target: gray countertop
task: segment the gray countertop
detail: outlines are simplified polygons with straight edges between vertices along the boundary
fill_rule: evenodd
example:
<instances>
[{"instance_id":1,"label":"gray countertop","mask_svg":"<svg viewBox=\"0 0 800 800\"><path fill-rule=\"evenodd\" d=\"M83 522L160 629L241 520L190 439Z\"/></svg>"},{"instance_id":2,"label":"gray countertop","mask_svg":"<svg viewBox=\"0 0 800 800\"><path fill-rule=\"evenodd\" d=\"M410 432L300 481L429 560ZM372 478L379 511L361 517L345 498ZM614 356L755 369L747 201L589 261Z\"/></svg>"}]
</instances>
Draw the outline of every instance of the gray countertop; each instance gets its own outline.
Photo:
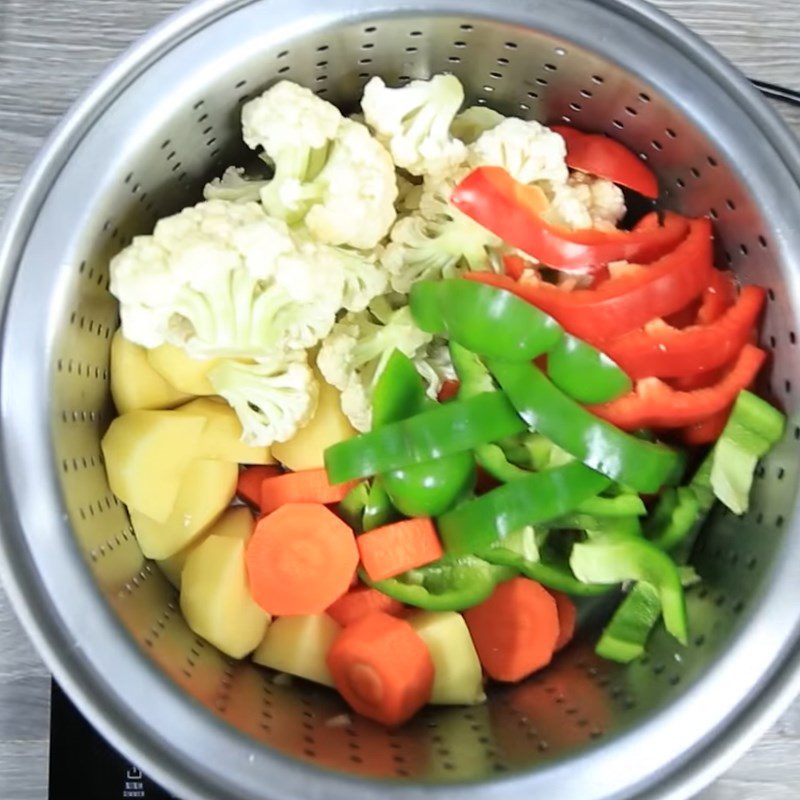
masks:
<instances>
[{"instance_id":1,"label":"gray countertop","mask_svg":"<svg viewBox=\"0 0 800 800\"><path fill-rule=\"evenodd\" d=\"M0 212L6 207L24 169L69 104L119 51L168 13L184 5L183 0L0 0ZM0 588L0 799L5 800L43 800L47 794L47 769L49 706L49 675L15 619ZM763 0L749 3L736 0L657 0L659 5L708 39L751 77L800 88L800 7L797 0ZM700 797L704 800L796 800L800 795L800 704L799 700L753 749ZM800 110L780 106L780 110L800 135Z\"/></svg>"}]
</instances>

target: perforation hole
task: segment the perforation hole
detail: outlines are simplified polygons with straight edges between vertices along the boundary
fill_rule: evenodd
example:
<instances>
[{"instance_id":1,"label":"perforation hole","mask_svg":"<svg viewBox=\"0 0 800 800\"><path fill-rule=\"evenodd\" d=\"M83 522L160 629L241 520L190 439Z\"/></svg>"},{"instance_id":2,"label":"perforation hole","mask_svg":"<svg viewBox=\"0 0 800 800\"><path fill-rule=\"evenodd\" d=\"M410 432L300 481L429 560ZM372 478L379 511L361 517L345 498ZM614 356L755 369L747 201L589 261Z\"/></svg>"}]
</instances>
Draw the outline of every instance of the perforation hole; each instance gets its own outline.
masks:
<instances>
[{"instance_id":1,"label":"perforation hole","mask_svg":"<svg viewBox=\"0 0 800 800\"><path fill-rule=\"evenodd\" d=\"M624 127L624 123L618 119L614 119L613 121L612 119L612 124L615 128L619 129L623 129Z\"/></svg>"},{"instance_id":2,"label":"perforation hole","mask_svg":"<svg viewBox=\"0 0 800 800\"><path fill-rule=\"evenodd\" d=\"M579 93L583 97L588 99L593 97L593 93L590 90L586 89L581 89Z\"/></svg>"},{"instance_id":3,"label":"perforation hole","mask_svg":"<svg viewBox=\"0 0 800 800\"><path fill-rule=\"evenodd\" d=\"M448 59L449 62L454 63L459 63L461 62L461 58L457 56L450 56Z\"/></svg>"},{"instance_id":4,"label":"perforation hole","mask_svg":"<svg viewBox=\"0 0 800 800\"><path fill-rule=\"evenodd\" d=\"M665 133L667 137L673 139L677 138L677 134L674 130L674 129L667 127L669 128L665 128Z\"/></svg>"},{"instance_id":5,"label":"perforation hole","mask_svg":"<svg viewBox=\"0 0 800 800\"><path fill-rule=\"evenodd\" d=\"M518 49L518 44L515 42L511 41L507 41L504 46L508 49L513 50Z\"/></svg>"},{"instance_id":6,"label":"perforation hole","mask_svg":"<svg viewBox=\"0 0 800 800\"><path fill-rule=\"evenodd\" d=\"M558 67L555 65L551 63L545 63L544 65L544 69L548 71L557 71Z\"/></svg>"},{"instance_id":7,"label":"perforation hole","mask_svg":"<svg viewBox=\"0 0 800 800\"><path fill-rule=\"evenodd\" d=\"M582 106L575 102L573 102L569 104L570 109L574 111L578 112L582 110Z\"/></svg>"},{"instance_id":8,"label":"perforation hole","mask_svg":"<svg viewBox=\"0 0 800 800\"><path fill-rule=\"evenodd\" d=\"M625 112L630 116L636 116L638 115L638 111L634 108L630 106L626 106L625 108Z\"/></svg>"},{"instance_id":9,"label":"perforation hole","mask_svg":"<svg viewBox=\"0 0 800 800\"><path fill-rule=\"evenodd\" d=\"M691 175L696 179L700 179L701 175L700 171L695 167L691 167L690 170Z\"/></svg>"},{"instance_id":10,"label":"perforation hole","mask_svg":"<svg viewBox=\"0 0 800 800\"><path fill-rule=\"evenodd\" d=\"M734 200L730 198L729 198L725 200L725 204L728 209L732 211L736 210L736 205Z\"/></svg>"},{"instance_id":11,"label":"perforation hole","mask_svg":"<svg viewBox=\"0 0 800 800\"><path fill-rule=\"evenodd\" d=\"M758 237L758 241L760 245L763 249L768 247L768 243L766 239L763 235L759 235Z\"/></svg>"},{"instance_id":12,"label":"perforation hole","mask_svg":"<svg viewBox=\"0 0 800 800\"><path fill-rule=\"evenodd\" d=\"M591 79L594 83L598 84L602 84L604 83L604 79L601 75L597 74L592 74Z\"/></svg>"}]
</instances>

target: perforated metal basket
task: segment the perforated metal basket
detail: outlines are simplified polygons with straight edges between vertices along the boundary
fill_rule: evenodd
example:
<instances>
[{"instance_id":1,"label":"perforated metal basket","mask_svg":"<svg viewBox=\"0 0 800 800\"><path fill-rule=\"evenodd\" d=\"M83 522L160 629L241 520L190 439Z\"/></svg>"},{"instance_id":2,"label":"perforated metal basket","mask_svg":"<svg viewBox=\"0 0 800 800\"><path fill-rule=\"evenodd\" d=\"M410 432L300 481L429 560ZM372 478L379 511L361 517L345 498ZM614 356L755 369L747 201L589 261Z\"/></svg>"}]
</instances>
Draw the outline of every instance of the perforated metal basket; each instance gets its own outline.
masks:
<instances>
[{"instance_id":1,"label":"perforated metal basket","mask_svg":"<svg viewBox=\"0 0 800 800\"><path fill-rule=\"evenodd\" d=\"M118 62L67 119L29 175L7 222L1 251L3 299L0 466L2 571L16 607L60 682L107 737L185 798L326 798L570 798L686 797L707 782L759 734L798 688L800 559L796 505L798 478L798 351L795 332L800 292L800 157L796 142L732 68L679 25L637 0L393 0L206 1L173 19ZM124 510L108 488L98 442L110 415L107 355L118 312L108 292L108 258L162 216L199 199L202 182L246 157L237 127L241 104L280 77L296 80L343 107L353 107L367 78L378 73L391 83L451 70L464 82L471 99L508 113L608 132L636 149L658 172L669 205L691 215L710 214L717 226L720 262L770 290L762 343L771 353L769 388L791 418L786 438L759 468L751 511L742 519L716 512L694 557L704 583L690 591L691 643L685 650L658 633L646 658L623 669L593 656L591 630L542 674L518 686L492 689L485 707L429 709L401 730L389 731L356 717L344 728L327 724L346 709L334 693L308 684L278 685L266 671L228 660L187 630L171 588L138 548Z\"/></svg>"}]
</instances>

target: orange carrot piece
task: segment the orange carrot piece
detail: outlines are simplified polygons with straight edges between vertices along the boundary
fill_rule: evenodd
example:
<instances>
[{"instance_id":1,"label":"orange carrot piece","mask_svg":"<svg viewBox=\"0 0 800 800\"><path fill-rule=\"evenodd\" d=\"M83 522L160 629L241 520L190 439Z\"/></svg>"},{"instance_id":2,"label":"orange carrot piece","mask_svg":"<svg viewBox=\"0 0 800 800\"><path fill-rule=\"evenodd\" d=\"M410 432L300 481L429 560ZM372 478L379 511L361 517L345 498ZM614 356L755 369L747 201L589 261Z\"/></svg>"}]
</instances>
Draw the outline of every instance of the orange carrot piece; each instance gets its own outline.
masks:
<instances>
[{"instance_id":1,"label":"orange carrot piece","mask_svg":"<svg viewBox=\"0 0 800 800\"><path fill-rule=\"evenodd\" d=\"M387 725L400 725L410 718L430 700L434 676L434 665L427 647L409 623L383 612L373 612L343 629L327 653L327 662L336 687L350 706L359 714Z\"/></svg>"},{"instance_id":2,"label":"orange carrot piece","mask_svg":"<svg viewBox=\"0 0 800 800\"><path fill-rule=\"evenodd\" d=\"M250 589L255 601L271 615L297 615L322 613L339 597L347 591L358 563L358 553L352 529L322 504L289 503L258 521L246 550L246 566Z\"/></svg>"},{"instance_id":3,"label":"orange carrot piece","mask_svg":"<svg viewBox=\"0 0 800 800\"><path fill-rule=\"evenodd\" d=\"M375 611L379 611L398 617L404 610L403 604L375 589L365 586L360 586L349 591L336 600L326 611L340 626L345 627L352 624L363 617Z\"/></svg>"},{"instance_id":4,"label":"orange carrot piece","mask_svg":"<svg viewBox=\"0 0 800 800\"><path fill-rule=\"evenodd\" d=\"M265 479L274 477L282 474L281 468L276 465L260 465L246 468L240 471L237 484L237 494L241 499L258 508L261 502L261 490L262 484Z\"/></svg>"},{"instance_id":5,"label":"orange carrot piece","mask_svg":"<svg viewBox=\"0 0 800 800\"><path fill-rule=\"evenodd\" d=\"M559 634L555 646L555 653L564 648L572 639L575 633L577 613L575 605L569 596L561 592L550 590L550 593L555 601L557 611L559 627Z\"/></svg>"},{"instance_id":6,"label":"orange carrot piece","mask_svg":"<svg viewBox=\"0 0 800 800\"><path fill-rule=\"evenodd\" d=\"M559 618L555 599L538 583L527 578L517 577L499 585L488 599L479 605L464 611L463 615L468 627L481 663L487 674L498 681L516 682L545 666L551 661L559 635Z\"/></svg>"},{"instance_id":7,"label":"orange carrot piece","mask_svg":"<svg viewBox=\"0 0 800 800\"><path fill-rule=\"evenodd\" d=\"M383 580L440 559L444 554L435 528L430 518L420 517L404 520L374 529L358 537L357 543L362 563L371 581Z\"/></svg>"},{"instance_id":8,"label":"orange carrot piece","mask_svg":"<svg viewBox=\"0 0 800 800\"><path fill-rule=\"evenodd\" d=\"M341 502L357 481L334 485L329 484L326 469L320 468L282 474L272 477L267 477L262 483L260 500L262 513L269 514L286 503L310 503L329 504Z\"/></svg>"}]
</instances>

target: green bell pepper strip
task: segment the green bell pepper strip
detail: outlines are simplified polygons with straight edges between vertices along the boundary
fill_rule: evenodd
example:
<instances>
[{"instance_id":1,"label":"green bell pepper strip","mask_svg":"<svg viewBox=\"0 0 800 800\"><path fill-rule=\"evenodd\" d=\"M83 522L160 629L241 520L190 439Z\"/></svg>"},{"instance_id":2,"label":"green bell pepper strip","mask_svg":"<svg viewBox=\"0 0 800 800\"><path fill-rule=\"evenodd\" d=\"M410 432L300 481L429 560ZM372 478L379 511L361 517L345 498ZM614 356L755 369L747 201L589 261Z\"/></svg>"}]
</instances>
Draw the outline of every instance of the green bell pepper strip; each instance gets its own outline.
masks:
<instances>
[{"instance_id":1,"label":"green bell pepper strip","mask_svg":"<svg viewBox=\"0 0 800 800\"><path fill-rule=\"evenodd\" d=\"M339 502L338 507L339 514L343 519L356 533L360 533L363 528L363 517L369 495L369 489L367 483L361 482L350 490L344 498Z\"/></svg>"},{"instance_id":2,"label":"green bell pepper strip","mask_svg":"<svg viewBox=\"0 0 800 800\"><path fill-rule=\"evenodd\" d=\"M459 382L458 399L466 399L482 393L496 391L497 387L490 373L480 357L454 341L450 341L448 345L452 363Z\"/></svg>"},{"instance_id":3,"label":"green bell pepper strip","mask_svg":"<svg viewBox=\"0 0 800 800\"><path fill-rule=\"evenodd\" d=\"M372 482L364 509L362 521L362 528L364 532L380 527L394 521L397 516L393 505L380 477L376 477Z\"/></svg>"},{"instance_id":4,"label":"green bell pepper strip","mask_svg":"<svg viewBox=\"0 0 800 800\"><path fill-rule=\"evenodd\" d=\"M583 403L601 403L613 400L631 389L632 381L628 376L614 361L591 345L567 333L547 354L547 375L558 388L577 401Z\"/></svg>"},{"instance_id":5,"label":"green bell pepper strip","mask_svg":"<svg viewBox=\"0 0 800 800\"><path fill-rule=\"evenodd\" d=\"M406 516L435 516L443 513L471 491L476 481L475 461L469 452L462 452L419 464L410 465L382 474L383 487L394 506ZM412 361L399 351L395 350L377 381L373 394L373 428L378 428L421 412L436 405L426 396L424 384Z\"/></svg>"},{"instance_id":6,"label":"green bell pepper strip","mask_svg":"<svg viewBox=\"0 0 800 800\"><path fill-rule=\"evenodd\" d=\"M633 587L619 606L604 629L595 647L595 652L603 658L622 663L628 663L643 655L647 641L661 614L661 600L657 589L651 584L640 582Z\"/></svg>"},{"instance_id":7,"label":"green bell pepper strip","mask_svg":"<svg viewBox=\"0 0 800 800\"><path fill-rule=\"evenodd\" d=\"M640 581L650 584L656 588L660 599L666 628L680 643L686 645L688 641L688 624L684 593L678 568L671 558L650 542L638 537L609 535L574 544L570 558L570 565L575 575L579 580L592 583L620 583L631 580Z\"/></svg>"},{"instance_id":8,"label":"green bell pepper strip","mask_svg":"<svg viewBox=\"0 0 800 800\"><path fill-rule=\"evenodd\" d=\"M689 485L676 488L669 488L661 496L652 514L645 525L645 534L659 549L669 552L684 540L690 533L697 522L700 515L700 506L697 496Z\"/></svg>"},{"instance_id":9,"label":"green bell pepper strip","mask_svg":"<svg viewBox=\"0 0 800 800\"><path fill-rule=\"evenodd\" d=\"M561 517L572 510L584 500L597 494L610 484L609 479L575 461L562 467L531 474L524 478L510 482L461 505L438 518L438 529L448 554L483 553L497 542L525 527Z\"/></svg>"},{"instance_id":10,"label":"green bell pepper strip","mask_svg":"<svg viewBox=\"0 0 800 800\"><path fill-rule=\"evenodd\" d=\"M386 595L408 605L432 611L460 611L479 604L488 598L498 584L514 577L518 572L512 568L491 564L473 555L448 556L425 566L382 581L371 581L362 569L358 572L364 582Z\"/></svg>"},{"instance_id":11,"label":"green bell pepper strip","mask_svg":"<svg viewBox=\"0 0 800 800\"><path fill-rule=\"evenodd\" d=\"M530 475L530 471L517 466L509 461L501 447L493 443L478 446L475 450L475 458L479 466L487 473L500 482L506 483L525 478Z\"/></svg>"},{"instance_id":12,"label":"green bell pepper strip","mask_svg":"<svg viewBox=\"0 0 800 800\"><path fill-rule=\"evenodd\" d=\"M639 492L654 493L664 484L679 479L684 461L679 453L664 446L647 442L630 435L596 417L558 389L533 364L505 362L494 360L487 365L528 427L543 434L591 468Z\"/></svg>"},{"instance_id":13,"label":"green bell pepper strip","mask_svg":"<svg viewBox=\"0 0 800 800\"><path fill-rule=\"evenodd\" d=\"M329 480L334 484L361 478L471 450L481 444L494 441L521 432L526 426L502 392L489 392L464 400L456 400L414 416L333 445L325 451L324 458Z\"/></svg>"},{"instance_id":14,"label":"green bell pepper strip","mask_svg":"<svg viewBox=\"0 0 800 800\"><path fill-rule=\"evenodd\" d=\"M443 335L480 355L512 360L529 361L552 349L563 336L563 329L552 317L508 291L484 284L457 279L438 281L420 281L412 287L409 301L413 318L419 327L426 332Z\"/></svg>"}]
</instances>

